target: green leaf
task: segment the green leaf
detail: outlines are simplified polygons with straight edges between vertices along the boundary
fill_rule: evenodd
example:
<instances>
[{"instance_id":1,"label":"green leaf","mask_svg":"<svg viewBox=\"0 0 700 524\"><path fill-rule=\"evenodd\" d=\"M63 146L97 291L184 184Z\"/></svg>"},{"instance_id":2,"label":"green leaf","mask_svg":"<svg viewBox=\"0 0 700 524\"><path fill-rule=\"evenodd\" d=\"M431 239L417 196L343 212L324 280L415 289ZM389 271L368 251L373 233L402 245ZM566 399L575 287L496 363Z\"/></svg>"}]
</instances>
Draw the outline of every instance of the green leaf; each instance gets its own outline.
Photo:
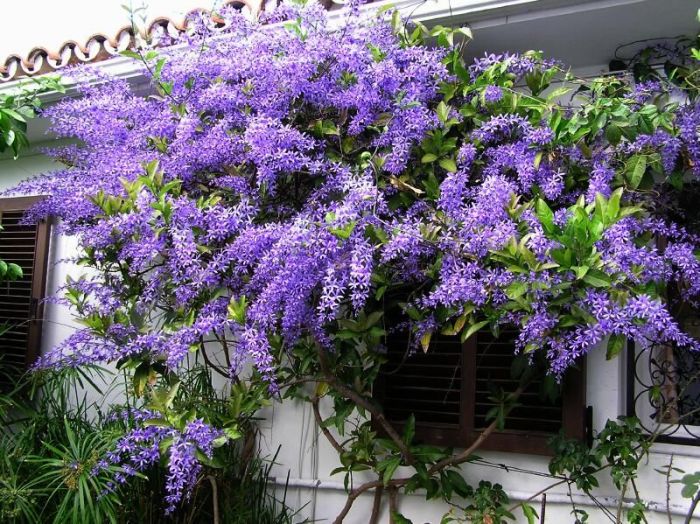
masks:
<instances>
[{"instance_id":1,"label":"green leaf","mask_svg":"<svg viewBox=\"0 0 700 524\"><path fill-rule=\"evenodd\" d=\"M159 446L159 450L161 454L163 454L171 447L174 442L174 437L168 437L160 441Z\"/></svg>"},{"instance_id":2,"label":"green leaf","mask_svg":"<svg viewBox=\"0 0 700 524\"><path fill-rule=\"evenodd\" d=\"M436 109L439 121L443 124L448 121L449 115L449 106L443 101L441 101L438 105L437 109Z\"/></svg>"},{"instance_id":3,"label":"green leaf","mask_svg":"<svg viewBox=\"0 0 700 524\"><path fill-rule=\"evenodd\" d=\"M571 91L571 87L559 87L555 89L547 96L547 101L550 102L559 98L563 96Z\"/></svg>"},{"instance_id":4,"label":"green leaf","mask_svg":"<svg viewBox=\"0 0 700 524\"><path fill-rule=\"evenodd\" d=\"M554 231L556 227L554 223L554 213L544 200L540 198L536 203L536 213L538 218L542 224L546 232L550 233Z\"/></svg>"},{"instance_id":5,"label":"green leaf","mask_svg":"<svg viewBox=\"0 0 700 524\"><path fill-rule=\"evenodd\" d=\"M351 221L341 228L331 228L330 231L333 235L342 240L347 240L351 236L354 229L356 225L356 221Z\"/></svg>"},{"instance_id":6,"label":"green leaf","mask_svg":"<svg viewBox=\"0 0 700 524\"><path fill-rule=\"evenodd\" d=\"M245 323L247 307L247 300L245 295L238 298L232 297L230 302L228 306L228 317L234 320L238 323L242 325Z\"/></svg>"},{"instance_id":7,"label":"green leaf","mask_svg":"<svg viewBox=\"0 0 700 524\"><path fill-rule=\"evenodd\" d=\"M224 445L228 442L228 438L224 435L220 435L220 436L215 438L212 443L214 448L218 448L223 446Z\"/></svg>"},{"instance_id":8,"label":"green leaf","mask_svg":"<svg viewBox=\"0 0 700 524\"><path fill-rule=\"evenodd\" d=\"M541 161L543 157L543 153L542 151L538 151L535 156L534 162L533 163L535 168L539 168Z\"/></svg>"},{"instance_id":9,"label":"green leaf","mask_svg":"<svg viewBox=\"0 0 700 524\"><path fill-rule=\"evenodd\" d=\"M5 135L4 138L5 142L8 146L12 146L15 141L16 134L14 130L10 129Z\"/></svg>"},{"instance_id":10,"label":"green leaf","mask_svg":"<svg viewBox=\"0 0 700 524\"><path fill-rule=\"evenodd\" d=\"M148 419L143 422L143 425L146 427L154 426L157 427L170 427L170 425L167 421L163 419L156 418L154 419Z\"/></svg>"},{"instance_id":11,"label":"green leaf","mask_svg":"<svg viewBox=\"0 0 700 524\"><path fill-rule=\"evenodd\" d=\"M581 280L582 279L583 279L590 269L590 267L585 265L581 265L583 266L572 266L571 270L572 269L575 271L577 279Z\"/></svg>"},{"instance_id":12,"label":"green leaf","mask_svg":"<svg viewBox=\"0 0 700 524\"><path fill-rule=\"evenodd\" d=\"M132 50L124 50L119 53L122 56L138 60L142 59L141 55L137 52Z\"/></svg>"},{"instance_id":13,"label":"green leaf","mask_svg":"<svg viewBox=\"0 0 700 524\"><path fill-rule=\"evenodd\" d=\"M430 343L432 336L432 331L428 331L421 337L420 342L422 348L425 354L428 351Z\"/></svg>"},{"instance_id":14,"label":"green leaf","mask_svg":"<svg viewBox=\"0 0 700 524\"><path fill-rule=\"evenodd\" d=\"M622 133L621 129L617 125L611 124L606 128L605 135L607 140L613 145L617 145L620 141L622 137Z\"/></svg>"},{"instance_id":15,"label":"green leaf","mask_svg":"<svg viewBox=\"0 0 700 524\"><path fill-rule=\"evenodd\" d=\"M445 474L452 488L456 493L462 497L466 497L469 493L470 489L464 478L457 471L451 470L447 470Z\"/></svg>"},{"instance_id":16,"label":"green leaf","mask_svg":"<svg viewBox=\"0 0 700 524\"><path fill-rule=\"evenodd\" d=\"M399 466L401 461L401 457L391 457L385 461L385 467L383 475L383 482L386 486L392 478L396 470Z\"/></svg>"},{"instance_id":17,"label":"green leaf","mask_svg":"<svg viewBox=\"0 0 700 524\"><path fill-rule=\"evenodd\" d=\"M396 511L392 511L391 513L392 519L395 524L413 524L411 520L408 519Z\"/></svg>"},{"instance_id":18,"label":"green leaf","mask_svg":"<svg viewBox=\"0 0 700 524\"><path fill-rule=\"evenodd\" d=\"M645 156L641 155L633 155L628 161L625 167L625 177L629 184L633 189L637 189L641 182L647 167L647 160Z\"/></svg>"},{"instance_id":19,"label":"green leaf","mask_svg":"<svg viewBox=\"0 0 700 524\"><path fill-rule=\"evenodd\" d=\"M142 396L145 392L146 387L148 383L150 374L150 365L147 363L143 363L137 367L134 373L133 380L132 378L135 393L138 397Z\"/></svg>"},{"instance_id":20,"label":"green leaf","mask_svg":"<svg viewBox=\"0 0 700 524\"><path fill-rule=\"evenodd\" d=\"M444 158L439 161L439 165L444 169L449 172L453 173L457 171L457 167L455 161L451 158Z\"/></svg>"},{"instance_id":21,"label":"green leaf","mask_svg":"<svg viewBox=\"0 0 700 524\"><path fill-rule=\"evenodd\" d=\"M469 338L475 333L481 329L489 323L488 319L470 325L467 329L462 332L461 339L462 342L466 341Z\"/></svg>"},{"instance_id":22,"label":"green leaf","mask_svg":"<svg viewBox=\"0 0 700 524\"><path fill-rule=\"evenodd\" d=\"M604 221L607 214L607 210L608 202L604 195L598 192L595 196L595 215L598 220Z\"/></svg>"},{"instance_id":23,"label":"green leaf","mask_svg":"<svg viewBox=\"0 0 700 524\"><path fill-rule=\"evenodd\" d=\"M516 281L511 284L507 287L505 291L506 295L509 299L514 300L519 297L523 295L527 290L527 286L524 282Z\"/></svg>"},{"instance_id":24,"label":"green leaf","mask_svg":"<svg viewBox=\"0 0 700 524\"><path fill-rule=\"evenodd\" d=\"M692 484L686 484L682 489L681 493L682 497L687 498L693 498L697 490L697 486Z\"/></svg>"},{"instance_id":25,"label":"green leaf","mask_svg":"<svg viewBox=\"0 0 700 524\"><path fill-rule=\"evenodd\" d=\"M235 440L239 439L242 435L240 431L237 426L231 426L227 427L224 427L223 431L227 438L231 440Z\"/></svg>"},{"instance_id":26,"label":"green leaf","mask_svg":"<svg viewBox=\"0 0 700 524\"><path fill-rule=\"evenodd\" d=\"M25 117L16 111L12 109L8 108L3 108L1 111L10 116L11 118L20 122L26 122L26 121Z\"/></svg>"},{"instance_id":27,"label":"green leaf","mask_svg":"<svg viewBox=\"0 0 700 524\"><path fill-rule=\"evenodd\" d=\"M609 287L611 283L611 279L609 275L599 270L594 269L590 269L587 273L582 279L585 282L589 284L594 287L604 288L605 287Z\"/></svg>"},{"instance_id":28,"label":"green leaf","mask_svg":"<svg viewBox=\"0 0 700 524\"><path fill-rule=\"evenodd\" d=\"M522 503L521 506L523 513L527 520L528 524L534 524L538 518L538 515L534 508L528 504Z\"/></svg>"},{"instance_id":29,"label":"green leaf","mask_svg":"<svg viewBox=\"0 0 700 524\"><path fill-rule=\"evenodd\" d=\"M198 449L195 451L195 455L198 461L207 466L212 468L219 469L223 468L223 463L215 456L210 458L204 453Z\"/></svg>"},{"instance_id":30,"label":"green leaf","mask_svg":"<svg viewBox=\"0 0 700 524\"><path fill-rule=\"evenodd\" d=\"M626 338L622 335L611 335L608 341L607 349L606 354L606 359L611 360L619 355L623 351Z\"/></svg>"},{"instance_id":31,"label":"green leaf","mask_svg":"<svg viewBox=\"0 0 700 524\"><path fill-rule=\"evenodd\" d=\"M433 162L438 158L436 154L430 153L426 153L428 154L423 155L421 159L422 164L423 163L429 163Z\"/></svg>"},{"instance_id":32,"label":"green leaf","mask_svg":"<svg viewBox=\"0 0 700 524\"><path fill-rule=\"evenodd\" d=\"M605 216L605 220L607 224L611 224L615 222L618 218L620 209L620 203L623 190L622 188L619 188L614 191L609 199Z\"/></svg>"}]
</instances>

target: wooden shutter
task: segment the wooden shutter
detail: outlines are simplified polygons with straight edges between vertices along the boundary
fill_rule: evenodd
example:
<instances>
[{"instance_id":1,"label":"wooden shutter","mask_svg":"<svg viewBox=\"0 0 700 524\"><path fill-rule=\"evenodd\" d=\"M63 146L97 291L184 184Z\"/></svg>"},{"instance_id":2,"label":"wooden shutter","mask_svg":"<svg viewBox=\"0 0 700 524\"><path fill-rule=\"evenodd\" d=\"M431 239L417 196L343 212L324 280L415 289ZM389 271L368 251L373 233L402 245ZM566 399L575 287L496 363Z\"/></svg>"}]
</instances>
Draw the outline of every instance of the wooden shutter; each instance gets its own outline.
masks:
<instances>
[{"instance_id":1,"label":"wooden shutter","mask_svg":"<svg viewBox=\"0 0 700 524\"><path fill-rule=\"evenodd\" d=\"M448 446L465 447L476 438L489 423L485 417L494 404L489 398L492 394L491 384L513 392L519 383L511 377L511 366L515 356L514 332L504 331L497 340L487 331L481 331L462 344L457 337L434 336L428 352L406 356L408 341L406 336L396 335L390 338L387 362L383 367L376 388L377 397L381 400L387 419L400 425L412 412L416 417L416 437L426 443ZM561 397L553 403L541 398L541 380L532 382L519 399L518 406L509 413L504 430L491 435L482 448L527 453L550 454L547 441L562 429L570 437L583 439L585 432L585 397L583 372L573 369L564 379Z\"/></svg>"},{"instance_id":2,"label":"wooden shutter","mask_svg":"<svg viewBox=\"0 0 700 524\"><path fill-rule=\"evenodd\" d=\"M465 354L458 338L435 334L432 339L428 353L418 352L407 356L409 340L406 333L391 335L388 341L387 363L383 365L375 385L375 396L382 404L386 418L393 423L401 424L413 413L416 418L416 437L425 442L438 445L451 446L464 439L464 429L467 423L463 407L468 401L466 389L463 382Z\"/></svg>"},{"instance_id":3,"label":"wooden shutter","mask_svg":"<svg viewBox=\"0 0 700 524\"><path fill-rule=\"evenodd\" d=\"M38 202L41 197L0 198L0 223L2 227L0 234L0 260L17 264L23 269L23 278L10 282L4 281L0 282L0 322L12 327L0 337L0 346L1 364L5 370L14 368L21 372L34 362L39 353L43 312L42 300L45 292L49 239L49 225L45 222L28 225L20 224L26 209Z\"/></svg>"},{"instance_id":4,"label":"wooden shutter","mask_svg":"<svg viewBox=\"0 0 700 524\"><path fill-rule=\"evenodd\" d=\"M547 442L562 429L568 437L581 439L585 438L585 381L582 369L572 369L565 376L561 385L561 395L554 401L542 398L542 379L532 381L518 399L518 405L510 411L506 419L504 430L494 433L486 442L483 449L489 449L539 454L551 454ZM469 339L465 345L466 360L471 363L465 382L467 397L472 400L465 405L467 425L466 432L474 440L490 422L485 416L495 404L489 399L491 392L489 384L501 387L506 391L514 391L519 383L512 378L511 368L514 358L516 331L502 331L497 339L487 330L482 330Z\"/></svg>"}]
</instances>

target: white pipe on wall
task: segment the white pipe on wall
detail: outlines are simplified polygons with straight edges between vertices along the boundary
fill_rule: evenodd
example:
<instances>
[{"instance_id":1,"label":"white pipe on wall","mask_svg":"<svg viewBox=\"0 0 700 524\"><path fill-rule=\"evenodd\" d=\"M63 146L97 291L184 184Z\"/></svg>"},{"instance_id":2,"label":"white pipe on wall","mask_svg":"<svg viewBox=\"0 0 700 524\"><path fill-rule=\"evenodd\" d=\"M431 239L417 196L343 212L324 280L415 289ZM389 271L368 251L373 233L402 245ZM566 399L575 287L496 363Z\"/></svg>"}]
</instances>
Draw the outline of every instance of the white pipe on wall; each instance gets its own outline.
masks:
<instances>
[{"instance_id":1,"label":"white pipe on wall","mask_svg":"<svg viewBox=\"0 0 700 524\"><path fill-rule=\"evenodd\" d=\"M273 478L269 482L282 486L293 488L346 491L344 484L340 482L317 479L287 478ZM597 507L587 495L575 494L570 495L562 493L547 493L546 497L547 503L558 504L573 504L584 506ZM531 499L532 494L520 491L508 491L507 493L512 501L526 501L538 502L542 499L541 495ZM667 514L666 503L657 501L645 501L646 508L652 512ZM596 496L597 501L607 508L616 508L619 503L619 498L612 496ZM689 508L677 505L672 503L669 508L671 515L686 516ZM622 506L625 510L633 507L633 502L623 501ZM410 495L421 494L419 492Z\"/></svg>"}]
</instances>

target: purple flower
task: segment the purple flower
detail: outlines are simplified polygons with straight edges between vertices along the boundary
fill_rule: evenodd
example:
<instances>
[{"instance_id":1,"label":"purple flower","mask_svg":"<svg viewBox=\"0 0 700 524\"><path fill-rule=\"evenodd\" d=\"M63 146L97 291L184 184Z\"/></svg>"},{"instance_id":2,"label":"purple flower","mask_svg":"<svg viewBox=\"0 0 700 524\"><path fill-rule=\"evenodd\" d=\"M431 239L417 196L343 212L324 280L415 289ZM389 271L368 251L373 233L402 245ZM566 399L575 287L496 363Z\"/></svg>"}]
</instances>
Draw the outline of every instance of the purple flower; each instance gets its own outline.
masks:
<instances>
[{"instance_id":1,"label":"purple flower","mask_svg":"<svg viewBox=\"0 0 700 524\"><path fill-rule=\"evenodd\" d=\"M161 458L161 445L168 440L168 472L166 478L166 513L172 513L179 503L188 498L199 479L199 474L202 469L202 464L197 458L198 451L208 458L212 459L216 440L222 436L222 432L210 426L199 418L187 423L181 432L164 424L160 425L155 424L144 427L136 427L118 440L113 450L96 466L97 470L103 470L110 466L120 466L120 472L115 475L115 481L122 485L138 473L145 471ZM160 418L149 412L135 412L137 422L145 415L149 415L149 419L156 420Z\"/></svg>"},{"instance_id":2,"label":"purple flower","mask_svg":"<svg viewBox=\"0 0 700 524\"><path fill-rule=\"evenodd\" d=\"M497 86L493 85L488 85L484 90L484 101L488 104L493 104L499 102L503 96L503 92L501 88Z\"/></svg>"}]
</instances>

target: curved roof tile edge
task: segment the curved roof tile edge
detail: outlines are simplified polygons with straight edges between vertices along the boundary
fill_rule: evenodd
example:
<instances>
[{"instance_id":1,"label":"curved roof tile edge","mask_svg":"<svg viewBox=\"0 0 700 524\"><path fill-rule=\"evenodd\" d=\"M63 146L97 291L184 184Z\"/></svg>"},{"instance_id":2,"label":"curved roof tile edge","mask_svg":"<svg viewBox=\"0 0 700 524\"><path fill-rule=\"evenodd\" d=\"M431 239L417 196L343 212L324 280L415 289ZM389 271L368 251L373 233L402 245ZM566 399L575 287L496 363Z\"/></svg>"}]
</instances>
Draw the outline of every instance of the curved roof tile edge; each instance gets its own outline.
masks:
<instances>
[{"instance_id":1,"label":"curved roof tile edge","mask_svg":"<svg viewBox=\"0 0 700 524\"><path fill-rule=\"evenodd\" d=\"M124 26L118 30L113 38L101 33L97 33L88 38L84 44L68 39L54 52L42 47L34 47L24 58L16 54L8 55L0 64L0 84L11 81L57 71L70 65L99 62L115 56L132 45L134 40L133 30L131 26ZM186 30L190 19L195 15L203 13L210 16L213 22L220 22L215 12L203 8L190 10L180 22L164 16L157 17L150 21L146 31L149 36L155 36L158 31L162 31L171 36L178 36ZM263 0L227 0L224 5L247 9L251 15L255 16L263 10Z\"/></svg>"}]
</instances>

